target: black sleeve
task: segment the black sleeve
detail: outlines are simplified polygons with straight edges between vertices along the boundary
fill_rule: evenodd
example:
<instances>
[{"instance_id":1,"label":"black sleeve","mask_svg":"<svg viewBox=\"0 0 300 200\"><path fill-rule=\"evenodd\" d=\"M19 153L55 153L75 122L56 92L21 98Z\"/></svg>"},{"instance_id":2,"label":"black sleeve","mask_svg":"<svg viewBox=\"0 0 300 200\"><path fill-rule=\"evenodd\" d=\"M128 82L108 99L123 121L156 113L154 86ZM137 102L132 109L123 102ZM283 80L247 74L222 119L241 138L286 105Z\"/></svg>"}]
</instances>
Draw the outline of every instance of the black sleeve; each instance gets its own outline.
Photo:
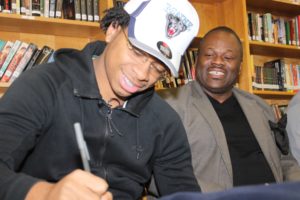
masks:
<instances>
[{"instance_id":1,"label":"black sleeve","mask_svg":"<svg viewBox=\"0 0 300 200\"><path fill-rule=\"evenodd\" d=\"M193 170L191 159L191 153L190 148L185 130L181 121L179 117L175 111L171 114L169 119L164 119L164 121L170 121L169 125L166 127L164 136L160 145L161 156L156 160L154 168L154 177L157 188L160 195L162 196L181 191L200 191L200 188L194 175Z\"/></svg>"},{"instance_id":2,"label":"black sleeve","mask_svg":"<svg viewBox=\"0 0 300 200\"><path fill-rule=\"evenodd\" d=\"M20 76L8 89L0 101L0 200L18 200L24 199L27 193L34 183L35 183L39 180L29 176L20 172L23 164L26 162L26 158L37 142L42 130L44 124L49 115L47 107L49 108L49 94L46 100L43 92L49 91L42 82L42 78L36 79L26 75L24 76Z\"/></svg>"}]
</instances>

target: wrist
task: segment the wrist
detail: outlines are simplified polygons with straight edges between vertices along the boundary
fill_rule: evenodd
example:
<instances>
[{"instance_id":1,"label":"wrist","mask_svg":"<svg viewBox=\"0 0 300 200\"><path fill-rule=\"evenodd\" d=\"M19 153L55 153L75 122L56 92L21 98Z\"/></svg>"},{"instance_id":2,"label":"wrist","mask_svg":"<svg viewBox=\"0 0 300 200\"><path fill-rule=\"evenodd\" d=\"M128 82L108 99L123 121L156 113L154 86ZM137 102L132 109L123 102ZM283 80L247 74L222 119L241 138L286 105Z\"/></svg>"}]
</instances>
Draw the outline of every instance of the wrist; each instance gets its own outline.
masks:
<instances>
[{"instance_id":1,"label":"wrist","mask_svg":"<svg viewBox=\"0 0 300 200\"><path fill-rule=\"evenodd\" d=\"M40 181L36 183L31 187L31 188L27 194L25 200L43 200L47 199L47 197L52 188L53 188L53 184L44 181Z\"/></svg>"}]
</instances>

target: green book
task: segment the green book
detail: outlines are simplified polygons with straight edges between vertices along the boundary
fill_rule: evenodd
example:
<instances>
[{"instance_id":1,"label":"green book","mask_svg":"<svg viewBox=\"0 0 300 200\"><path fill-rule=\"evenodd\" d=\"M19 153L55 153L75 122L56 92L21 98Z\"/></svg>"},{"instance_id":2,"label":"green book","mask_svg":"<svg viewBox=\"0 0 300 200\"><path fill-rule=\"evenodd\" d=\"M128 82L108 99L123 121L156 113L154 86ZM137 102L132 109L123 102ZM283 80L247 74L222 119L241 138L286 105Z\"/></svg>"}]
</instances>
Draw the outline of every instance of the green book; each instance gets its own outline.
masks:
<instances>
[{"instance_id":1,"label":"green book","mask_svg":"<svg viewBox=\"0 0 300 200\"><path fill-rule=\"evenodd\" d=\"M286 39L286 43L287 45L291 45L291 41L290 38L291 40L290 35L290 26L288 21L285 21L285 25Z\"/></svg>"}]
</instances>

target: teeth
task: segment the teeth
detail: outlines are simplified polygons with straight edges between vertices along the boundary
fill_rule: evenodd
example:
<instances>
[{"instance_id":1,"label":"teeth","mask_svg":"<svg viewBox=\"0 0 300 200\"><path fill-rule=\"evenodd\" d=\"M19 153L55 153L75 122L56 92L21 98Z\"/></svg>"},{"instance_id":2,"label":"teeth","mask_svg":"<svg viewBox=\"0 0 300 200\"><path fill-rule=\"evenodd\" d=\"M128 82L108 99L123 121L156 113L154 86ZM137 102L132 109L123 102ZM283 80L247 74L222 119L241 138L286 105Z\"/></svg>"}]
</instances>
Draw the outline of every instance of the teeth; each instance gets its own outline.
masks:
<instances>
[{"instance_id":1,"label":"teeth","mask_svg":"<svg viewBox=\"0 0 300 200\"><path fill-rule=\"evenodd\" d=\"M224 75L224 73L219 71L209 71L209 74L214 75Z\"/></svg>"},{"instance_id":2,"label":"teeth","mask_svg":"<svg viewBox=\"0 0 300 200\"><path fill-rule=\"evenodd\" d=\"M125 81L128 86L133 87L135 85L131 82L125 77Z\"/></svg>"}]
</instances>

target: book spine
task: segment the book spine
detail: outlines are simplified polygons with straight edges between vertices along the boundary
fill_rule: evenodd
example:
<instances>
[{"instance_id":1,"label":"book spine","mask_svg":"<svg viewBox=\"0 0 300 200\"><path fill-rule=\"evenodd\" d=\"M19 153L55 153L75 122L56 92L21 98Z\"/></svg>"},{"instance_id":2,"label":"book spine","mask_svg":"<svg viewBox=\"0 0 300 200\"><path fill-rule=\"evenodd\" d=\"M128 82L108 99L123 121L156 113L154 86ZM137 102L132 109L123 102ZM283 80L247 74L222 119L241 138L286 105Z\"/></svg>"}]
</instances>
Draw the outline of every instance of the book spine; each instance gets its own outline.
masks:
<instances>
[{"instance_id":1,"label":"book spine","mask_svg":"<svg viewBox=\"0 0 300 200\"><path fill-rule=\"evenodd\" d=\"M16 0L16 14L20 14L21 2L20 1L22 0Z\"/></svg>"},{"instance_id":2,"label":"book spine","mask_svg":"<svg viewBox=\"0 0 300 200\"><path fill-rule=\"evenodd\" d=\"M19 63L24 54L28 47L28 43L23 42L20 46L19 48L12 59L5 72L1 79L1 82L8 82L9 80L9 79Z\"/></svg>"},{"instance_id":3,"label":"book spine","mask_svg":"<svg viewBox=\"0 0 300 200\"><path fill-rule=\"evenodd\" d=\"M7 41L1 52L0 57L0 70L5 61L13 45L13 42L9 41Z\"/></svg>"},{"instance_id":4,"label":"book spine","mask_svg":"<svg viewBox=\"0 0 300 200\"><path fill-rule=\"evenodd\" d=\"M299 40L299 33L298 32L299 22L297 17L296 16L294 20L295 24L295 45L299 46L300 45Z\"/></svg>"},{"instance_id":5,"label":"book spine","mask_svg":"<svg viewBox=\"0 0 300 200\"><path fill-rule=\"evenodd\" d=\"M258 36L259 38L258 33L258 18L257 17L258 13L253 13L252 19L253 21L253 29L254 27L253 32L254 36L254 40L258 40L259 39Z\"/></svg>"},{"instance_id":6,"label":"book spine","mask_svg":"<svg viewBox=\"0 0 300 200\"><path fill-rule=\"evenodd\" d=\"M298 27L297 25L298 33L298 46L300 46L300 15L298 15L297 17Z\"/></svg>"},{"instance_id":7,"label":"book spine","mask_svg":"<svg viewBox=\"0 0 300 200\"><path fill-rule=\"evenodd\" d=\"M99 0L93 0L93 13L94 17L93 18L95 22L98 22L100 20L99 13Z\"/></svg>"},{"instance_id":8,"label":"book spine","mask_svg":"<svg viewBox=\"0 0 300 200\"><path fill-rule=\"evenodd\" d=\"M80 0L74 0L75 14L75 20L81 20L81 7Z\"/></svg>"},{"instance_id":9,"label":"book spine","mask_svg":"<svg viewBox=\"0 0 300 200\"><path fill-rule=\"evenodd\" d=\"M11 13L16 13L17 7L17 5L15 4L17 4L16 1L17 0L11 0Z\"/></svg>"},{"instance_id":10,"label":"book spine","mask_svg":"<svg viewBox=\"0 0 300 200\"><path fill-rule=\"evenodd\" d=\"M295 25L294 27L295 23L293 19L291 20L289 20L290 30L290 37L291 45L296 45L295 34Z\"/></svg>"},{"instance_id":11,"label":"book spine","mask_svg":"<svg viewBox=\"0 0 300 200\"><path fill-rule=\"evenodd\" d=\"M186 65L187 77L188 82L192 81L192 74L191 72L192 64L189 59L188 56L188 55L186 50L184 54L185 59L184 59L186 64L185 67Z\"/></svg>"},{"instance_id":12,"label":"book spine","mask_svg":"<svg viewBox=\"0 0 300 200\"><path fill-rule=\"evenodd\" d=\"M0 70L0 77L1 79L6 70L10 62L18 49L21 44L21 41L17 40L14 43L14 44L9 52L9 53L6 58Z\"/></svg>"},{"instance_id":13,"label":"book spine","mask_svg":"<svg viewBox=\"0 0 300 200\"><path fill-rule=\"evenodd\" d=\"M75 9L74 0L63 0L62 10L63 12L63 18L66 19L70 19L74 20L75 18Z\"/></svg>"},{"instance_id":14,"label":"book spine","mask_svg":"<svg viewBox=\"0 0 300 200\"><path fill-rule=\"evenodd\" d=\"M32 0L26 0L26 11L25 11L27 16L31 16L32 14Z\"/></svg>"},{"instance_id":15,"label":"book spine","mask_svg":"<svg viewBox=\"0 0 300 200\"><path fill-rule=\"evenodd\" d=\"M53 49L47 46L44 46L41 50L41 51L36 60L33 66L34 66L47 62L47 61L49 57L53 51Z\"/></svg>"},{"instance_id":16,"label":"book spine","mask_svg":"<svg viewBox=\"0 0 300 200\"><path fill-rule=\"evenodd\" d=\"M274 43L273 30L273 24L272 17L271 13L266 13L267 17L268 34L269 41L270 43Z\"/></svg>"},{"instance_id":17,"label":"book spine","mask_svg":"<svg viewBox=\"0 0 300 200\"><path fill-rule=\"evenodd\" d=\"M86 2L87 6L86 4L87 10L87 20L89 21L93 21L93 0L86 0Z\"/></svg>"},{"instance_id":18,"label":"book spine","mask_svg":"<svg viewBox=\"0 0 300 200\"><path fill-rule=\"evenodd\" d=\"M50 5L50 0L44 0L44 17L49 17L49 5L50 7L49 3Z\"/></svg>"},{"instance_id":19,"label":"book spine","mask_svg":"<svg viewBox=\"0 0 300 200\"><path fill-rule=\"evenodd\" d=\"M44 16L44 9L45 5L44 7L45 1L46 0L40 0L40 16Z\"/></svg>"},{"instance_id":20,"label":"book spine","mask_svg":"<svg viewBox=\"0 0 300 200\"><path fill-rule=\"evenodd\" d=\"M34 65L38 57L41 52L41 50L39 49L37 49L34 54L30 60L30 61L27 66L26 66L24 70L26 70L26 71L31 69Z\"/></svg>"},{"instance_id":21,"label":"book spine","mask_svg":"<svg viewBox=\"0 0 300 200\"><path fill-rule=\"evenodd\" d=\"M2 12L5 13L11 13L12 10L11 5L11 0L2 0L4 1L3 8Z\"/></svg>"},{"instance_id":22,"label":"book spine","mask_svg":"<svg viewBox=\"0 0 300 200\"><path fill-rule=\"evenodd\" d=\"M290 29L289 22L287 21L285 21L285 28L286 32L285 30L286 34L286 44L289 45L291 44L290 33Z\"/></svg>"},{"instance_id":23,"label":"book spine","mask_svg":"<svg viewBox=\"0 0 300 200\"><path fill-rule=\"evenodd\" d=\"M40 4L40 0L32 0L31 9L31 15L34 16L41 16Z\"/></svg>"},{"instance_id":24,"label":"book spine","mask_svg":"<svg viewBox=\"0 0 300 200\"><path fill-rule=\"evenodd\" d=\"M20 5L21 3L20 7L21 5L20 10L20 14L25 15L26 13L26 0L20 0Z\"/></svg>"},{"instance_id":25,"label":"book spine","mask_svg":"<svg viewBox=\"0 0 300 200\"><path fill-rule=\"evenodd\" d=\"M49 16L50 18L54 18L55 16L56 1L57 0L50 0L49 11Z\"/></svg>"},{"instance_id":26,"label":"book spine","mask_svg":"<svg viewBox=\"0 0 300 200\"><path fill-rule=\"evenodd\" d=\"M0 39L0 54L1 56L1 52L6 43L5 41Z\"/></svg>"},{"instance_id":27,"label":"book spine","mask_svg":"<svg viewBox=\"0 0 300 200\"><path fill-rule=\"evenodd\" d=\"M252 19L251 15L252 17L251 12L247 12L248 19L247 17L248 21L247 20L248 25L248 37L250 41L252 38L253 33L252 28Z\"/></svg>"},{"instance_id":28,"label":"book spine","mask_svg":"<svg viewBox=\"0 0 300 200\"><path fill-rule=\"evenodd\" d=\"M87 17L86 4L86 0L80 0L81 8L81 20L83 21L87 21Z\"/></svg>"},{"instance_id":29,"label":"book spine","mask_svg":"<svg viewBox=\"0 0 300 200\"><path fill-rule=\"evenodd\" d=\"M278 44L279 38L278 40L279 36L279 20L280 19L276 18L272 21L274 22L273 25L273 33L274 43L277 44Z\"/></svg>"},{"instance_id":30,"label":"book spine","mask_svg":"<svg viewBox=\"0 0 300 200\"><path fill-rule=\"evenodd\" d=\"M270 42L269 33L269 29L268 25L267 16L265 13L263 16L263 20L264 34L265 42Z\"/></svg>"},{"instance_id":31,"label":"book spine","mask_svg":"<svg viewBox=\"0 0 300 200\"><path fill-rule=\"evenodd\" d=\"M123 7L124 6L126 2L123 0L114 0L113 3L113 5L119 7Z\"/></svg>"},{"instance_id":32,"label":"book spine","mask_svg":"<svg viewBox=\"0 0 300 200\"><path fill-rule=\"evenodd\" d=\"M62 16L62 8L63 0L56 0L55 16L55 18L61 18Z\"/></svg>"},{"instance_id":33,"label":"book spine","mask_svg":"<svg viewBox=\"0 0 300 200\"><path fill-rule=\"evenodd\" d=\"M37 46L35 44L31 43L30 43L24 55L17 66L10 79L10 82L14 81L23 71L31 59L37 49Z\"/></svg>"}]
</instances>

